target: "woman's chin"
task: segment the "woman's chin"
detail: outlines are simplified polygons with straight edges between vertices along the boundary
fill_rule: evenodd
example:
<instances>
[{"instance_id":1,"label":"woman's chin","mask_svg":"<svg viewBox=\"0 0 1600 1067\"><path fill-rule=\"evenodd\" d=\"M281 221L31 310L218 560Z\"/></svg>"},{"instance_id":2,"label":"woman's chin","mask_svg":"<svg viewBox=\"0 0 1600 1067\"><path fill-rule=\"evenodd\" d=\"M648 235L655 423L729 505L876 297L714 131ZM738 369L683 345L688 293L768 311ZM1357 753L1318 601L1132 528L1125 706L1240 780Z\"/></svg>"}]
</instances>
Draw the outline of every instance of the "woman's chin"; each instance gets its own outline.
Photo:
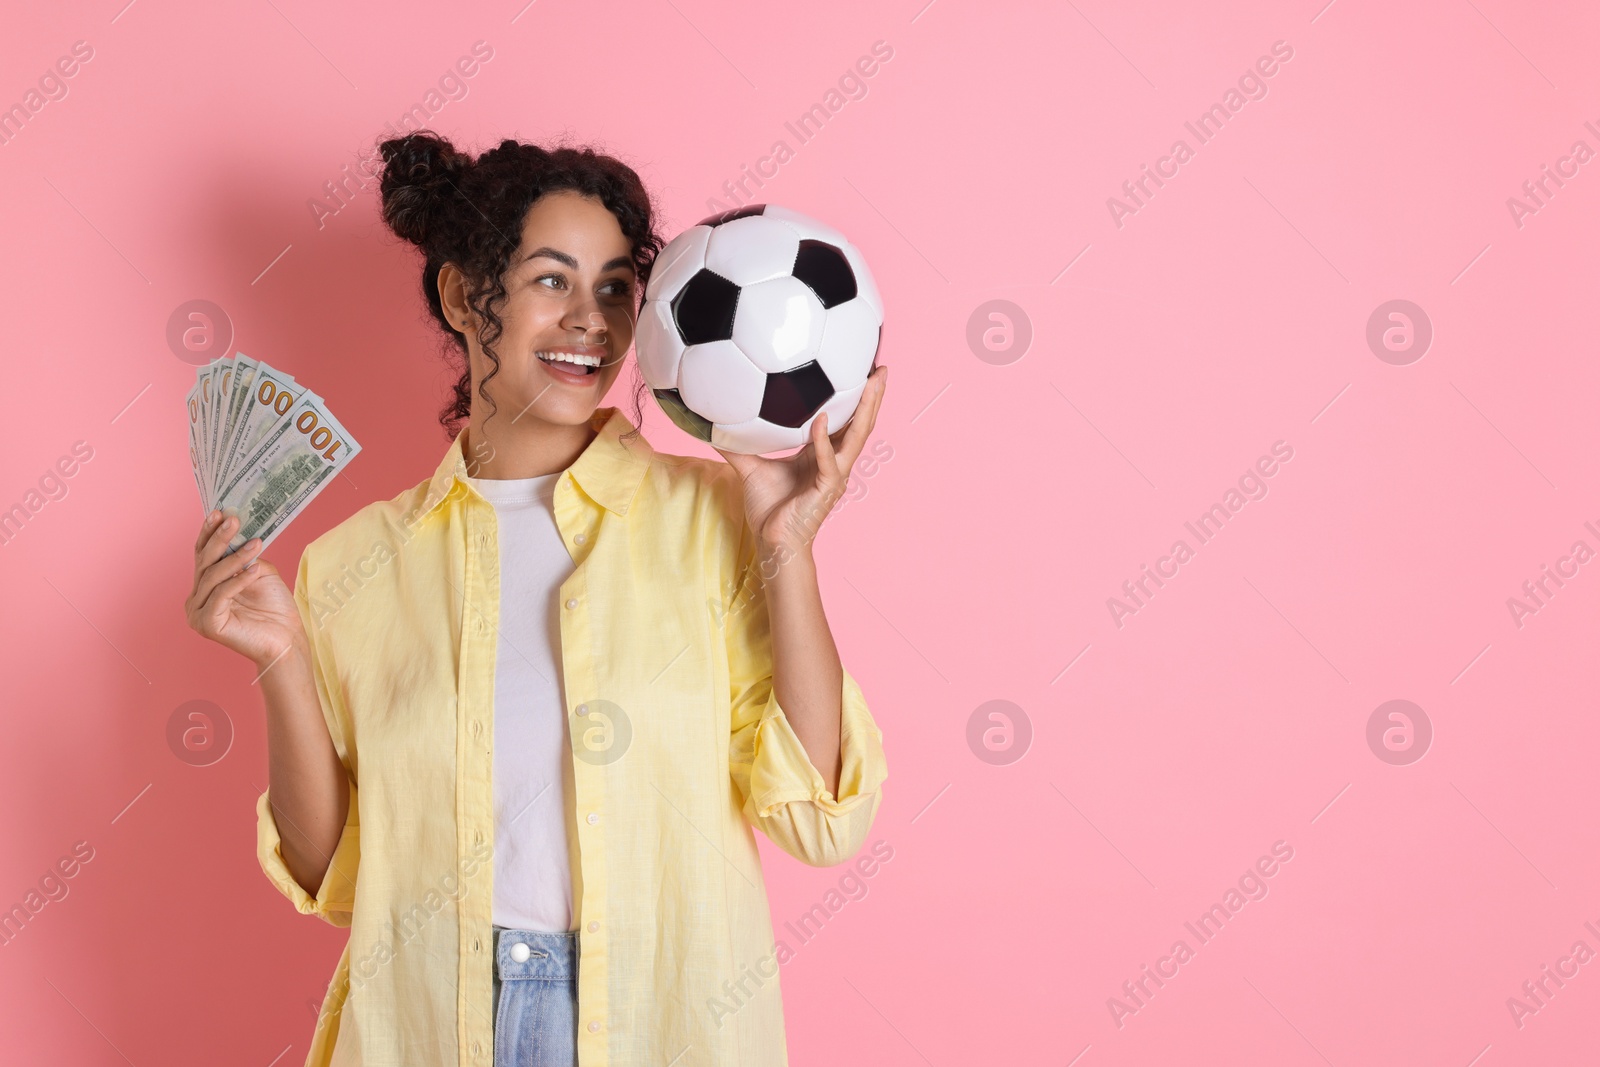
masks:
<instances>
[{"instance_id":1,"label":"woman's chin","mask_svg":"<svg viewBox=\"0 0 1600 1067\"><path fill-rule=\"evenodd\" d=\"M532 420L563 425L580 425L589 420L599 405L601 393L571 387L563 388L558 385L551 385L547 389L537 390L519 398L501 402L501 410L510 412L520 426Z\"/></svg>"}]
</instances>

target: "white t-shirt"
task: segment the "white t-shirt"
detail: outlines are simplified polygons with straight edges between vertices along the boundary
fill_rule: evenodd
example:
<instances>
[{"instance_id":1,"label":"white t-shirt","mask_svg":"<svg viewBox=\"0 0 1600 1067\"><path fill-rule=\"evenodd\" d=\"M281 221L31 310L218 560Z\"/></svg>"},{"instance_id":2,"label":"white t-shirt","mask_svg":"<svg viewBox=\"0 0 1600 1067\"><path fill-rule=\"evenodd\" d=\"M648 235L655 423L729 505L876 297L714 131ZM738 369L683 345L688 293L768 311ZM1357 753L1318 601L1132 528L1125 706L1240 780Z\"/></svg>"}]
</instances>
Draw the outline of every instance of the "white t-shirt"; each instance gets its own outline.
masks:
<instances>
[{"instance_id":1,"label":"white t-shirt","mask_svg":"<svg viewBox=\"0 0 1600 1067\"><path fill-rule=\"evenodd\" d=\"M492 922L505 928L565 932L574 930L571 870L576 859L568 831L575 806L561 665L558 589L575 567L554 519L552 503L559 472L526 479L470 479L471 485L496 508L499 549L500 609L494 688L493 773L495 840Z\"/></svg>"}]
</instances>

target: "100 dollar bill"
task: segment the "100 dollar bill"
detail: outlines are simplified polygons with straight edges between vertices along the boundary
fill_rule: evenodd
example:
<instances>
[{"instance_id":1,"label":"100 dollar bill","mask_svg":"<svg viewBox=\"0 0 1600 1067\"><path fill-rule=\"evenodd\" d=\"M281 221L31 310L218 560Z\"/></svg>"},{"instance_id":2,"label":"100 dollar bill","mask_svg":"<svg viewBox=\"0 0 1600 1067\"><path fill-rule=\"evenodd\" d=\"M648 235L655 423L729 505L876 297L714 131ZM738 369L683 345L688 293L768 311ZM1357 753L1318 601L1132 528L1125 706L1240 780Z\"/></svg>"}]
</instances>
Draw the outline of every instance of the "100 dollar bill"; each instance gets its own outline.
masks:
<instances>
[{"instance_id":1,"label":"100 dollar bill","mask_svg":"<svg viewBox=\"0 0 1600 1067\"><path fill-rule=\"evenodd\" d=\"M299 514L325 483L333 478L360 450L359 444L323 406L319 397L303 390L279 420L272 424L248 458L235 461L216 503L225 515L239 515L240 527L229 543L229 553L257 536L263 540L263 549ZM264 376L257 374L258 387Z\"/></svg>"},{"instance_id":2,"label":"100 dollar bill","mask_svg":"<svg viewBox=\"0 0 1600 1067\"><path fill-rule=\"evenodd\" d=\"M234 440L241 421L240 416L250 395L257 363L242 353L237 353L231 361L235 364L230 384L217 398L222 409L219 419L220 433L218 447L219 463L218 480L225 478L228 466L237 456L234 450Z\"/></svg>"},{"instance_id":3,"label":"100 dollar bill","mask_svg":"<svg viewBox=\"0 0 1600 1067\"><path fill-rule=\"evenodd\" d=\"M220 487L228 484L241 462L252 456L261 442L303 396L316 396L297 383L293 377L268 366L252 361L248 371L242 370L234 376L235 390L239 405L235 413L231 437L225 449L223 465L213 484Z\"/></svg>"},{"instance_id":4,"label":"100 dollar bill","mask_svg":"<svg viewBox=\"0 0 1600 1067\"><path fill-rule=\"evenodd\" d=\"M201 413L199 398L200 385L198 381L186 396L186 409L189 426L189 456L204 510L209 513L211 509L210 484L205 478L201 456L201 446L198 429Z\"/></svg>"}]
</instances>

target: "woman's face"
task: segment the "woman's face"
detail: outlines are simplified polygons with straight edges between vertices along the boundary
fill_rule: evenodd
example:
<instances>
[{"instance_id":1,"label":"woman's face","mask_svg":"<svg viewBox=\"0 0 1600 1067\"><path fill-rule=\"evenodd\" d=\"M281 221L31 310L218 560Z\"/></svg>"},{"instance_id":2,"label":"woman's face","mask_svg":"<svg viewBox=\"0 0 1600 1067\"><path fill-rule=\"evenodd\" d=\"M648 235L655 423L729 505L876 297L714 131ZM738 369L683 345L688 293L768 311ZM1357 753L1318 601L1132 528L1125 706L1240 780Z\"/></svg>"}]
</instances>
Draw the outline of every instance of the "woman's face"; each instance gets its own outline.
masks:
<instances>
[{"instance_id":1,"label":"woman's face","mask_svg":"<svg viewBox=\"0 0 1600 1067\"><path fill-rule=\"evenodd\" d=\"M615 380L633 340L636 280L630 245L614 215L598 200L564 189L541 196L527 212L519 248L503 277L507 296L499 312L504 332L493 344L500 368L487 385L502 420L579 425L589 420ZM468 331L474 405L479 404L478 385L493 367L477 343L475 316Z\"/></svg>"}]
</instances>

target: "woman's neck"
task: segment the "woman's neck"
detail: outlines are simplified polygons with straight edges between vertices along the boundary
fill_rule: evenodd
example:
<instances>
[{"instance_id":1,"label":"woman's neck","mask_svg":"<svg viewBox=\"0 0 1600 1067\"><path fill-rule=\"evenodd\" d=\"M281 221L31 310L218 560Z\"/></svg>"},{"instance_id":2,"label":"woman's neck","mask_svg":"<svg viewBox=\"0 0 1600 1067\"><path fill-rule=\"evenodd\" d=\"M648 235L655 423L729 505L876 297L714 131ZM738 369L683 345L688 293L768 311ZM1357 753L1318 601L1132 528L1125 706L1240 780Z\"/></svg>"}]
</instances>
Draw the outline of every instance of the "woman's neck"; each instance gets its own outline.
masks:
<instances>
[{"instance_id":1,"label":"woman's neck","mask_svg":"<svg viewBox=\"0 0 1600 1067\"><path fill-rule=\"evenodd\" d=\"M599 433L588 420L577 425L562 425L524 418L518 425L500 426L498 417L493 428L486 432L475 416L461 432L462 453L469 477L496 480L532 478L565 470L573 464Z\"/></svg>"}]
</instances>

